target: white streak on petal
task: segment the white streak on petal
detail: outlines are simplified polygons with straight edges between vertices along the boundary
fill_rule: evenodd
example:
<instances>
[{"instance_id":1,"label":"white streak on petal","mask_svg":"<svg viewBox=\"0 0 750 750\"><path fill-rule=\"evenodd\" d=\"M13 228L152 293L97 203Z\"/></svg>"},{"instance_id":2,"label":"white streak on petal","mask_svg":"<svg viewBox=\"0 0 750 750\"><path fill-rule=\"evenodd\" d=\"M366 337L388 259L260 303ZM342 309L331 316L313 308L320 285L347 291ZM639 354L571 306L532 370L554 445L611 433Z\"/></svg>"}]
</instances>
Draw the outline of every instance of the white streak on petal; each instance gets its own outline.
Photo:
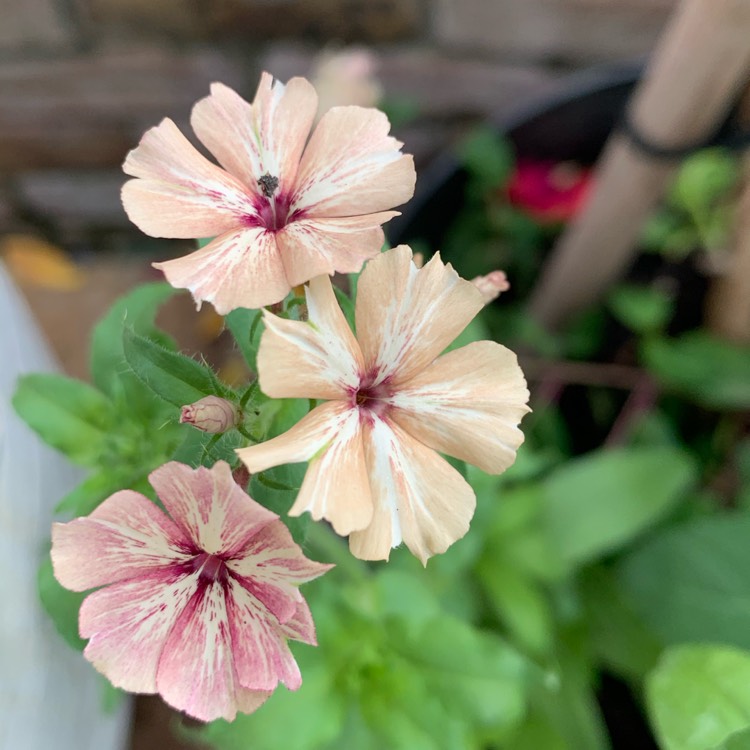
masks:
<instances>
[{"instance_id":1,"label":"white streak on petal","mask_svg":"<svg viewBox=\"0 0 750 750\"><path fill-rule=\"evenodd\" d=\"M460 333L483 306L481 294L471 283L460 278L450 265L443 264L438 253L420 270L413 264L411 249L407 246L399 246L376 257L368 263L359 280L356 305L356 329L368 373L373 374L375 384L389 379L391 387L397 386L431 363Z\"/></svg>"},{"instance_id":2,"label":"white streak on petal","mask_svg":"<svg viewBox=\"0 0 750 750\"><path fill-rule=\"evenodd\" d=\"M145 233L158 237L183 238L207 237L226 231L240 223L244 217L256 215L250 194L242 183L203 157L190 143L170 119L166 119L145 133L138 147L129 152L123 165L124 172L139 179L129 181L123 189L123 201L129 217Z\"/></svg>"},{"instance_id":3,"label":"white streak on petal","mask_svg":"<svg viewBox=\"0 0 750 750\"><path fill-rule=\"evenodd\" d=\"M156 681L157 665L169 632L177 618L197 589L197 575L184 575L178 570L165 570L98 590L87 597L81 606L79 618L81 636L90 639L83 655L117 687L133 692L152 693L157 692Z\"/></svg>"},{"instance_id":4,"label":"white streak on petal","mask_svg":"<svg viewBox=\"0 0 750 750\"><path fill-rule=\"evenodd\" d=\"M358 386L363 363L359 347L336 300L330 281L326 276L311 280L306 295L310 322L286 320L265 311L264 318L266 330L262 336L258 354L258 367L261 390L267 395L276 398L300 397L305 398L328 399L345 397Z\"/></svg>"},{"instance_id":5,"label":"white streak on petal","mask_svg":"<svg viewBox=\"0 0 750 750\"><path fill-rule=\"evenodd\" d=\"M352 533L350 537L350 547L353 554L363 559L388 559L390 548L399 544L402 539L412 553L425 564L428 558L444 551L467 532L475 506L475 493L457 471L435 452L412 438L396 425L376 418L365 432L365 447L373 494L374 512L373 521L366 529Z\"/></svg>"},{"instance_id":6,"label":"white streak on petal","mask_svg":"<svg viewBox=\"0 0 750 750\"><path fill-rule=\"evenodd\" d=\"M279 254L274 234L259 227L233 230L216 238L204 247L184 257L153 264L164 272L168 282L174 287L189 289L198 304L204 301L211 302L219 314L224 315L234 309L242 307L255 309L281 301L290 290Z\"/></svg>"},{"instance_id":7,"label":"white streak on petal","mask_svg":"<svg viewBox=\"0 0 750 750\"><path fill-rule=\"evenodd\" d=\"M280 680L290 689L295 690L301 685L301 675L297 664L286 642L286 638L278 622L261 603L234 578L229 578L227 600L236 671L239 684L246 688L254 690L274 690Z\"/></svg>"},{"instance_id":8,"label":"white streak on petal","mask_svg":"<svg viewBox=\"0 0 750 750\"><path fill-rule=\"evenodd\" d=\"M313 133L303 155L298 174L292 208L315 218L353 216L383 211L404 203L412 197L416 178L412 156L400 153L401 143L388 135L390 125L386 116L377 110L351 106L333 108L323 116Z\"/></svg>"},{"instance_id":9,"label":"white streak on petal","mask_svg":"<svg viewBox=\"0 0 750 750\"><path fill-rule=\"evenodd\" d=\"M123 490L106 499L90 516L62 524L53 524L51 555L56 578L68 589L81 591L142 575L176 562L185 561L189 556L190 540L164 513L145 497L130 490ZM92 560L96 560L95 566L87 563Z\"/></svg>"},{"instance_id":10,"label":"white streak on petal","mask_svg":"<svg viewBox=\"0 0 750 750\"><path fill-rule=\"evenodd\" d=\"M232 645L224 586L218 582L208 583L202 582L176 621L164 646L157 670L157 684L159 692L168 704L202 721L211 721L218 718L234 720L237 710Z\"/></svg>"},{"instance_id":11,"label":"white streak on petal","mask_svg":"<svg viewBox=\"0 0 750 750\"><path fill-rule=\"evenodd\" d=\"M526 405L529 395L525 380L513 352L495 342L483 341L473 343L444 355L399 388L389 402L395 407L390 416L410 435L431 448L469 462L490 473L501 473L512 464L524 437L518 426L521 419L529 410Z\"/></svg>"},{"instance_id":12,"label":"white streak on petal","mask_svg":"<svg viewBox=\"0 0 750 750\"><path fill-rule=\"evenodd\" d=\"M266 525L277 520L278 516L252 500L233 480L230 468L226 462L219 461L210 469L203 467L194 470L183 464L176 462L167 463L150 474L149 480L167 510L186 535L190 536L201 550L213 554L217 553L230 556L243 548L251 537Z\"/></svg>"},{"instance_id":13,"label":"white streak on petal","mask_svg":"<svg viewBox=\"0 0 750 750\"><path fill-rule=\"evenodd\" d=\"M309 460L334 439L341 427L347 420L352 409L349 405L339 402L329 402L316 407L293 427L283 434L259 444L236 450L236 452L251 473L257 473L266 469L283 464L304 462Z\"/></svg>"}]
</instances>

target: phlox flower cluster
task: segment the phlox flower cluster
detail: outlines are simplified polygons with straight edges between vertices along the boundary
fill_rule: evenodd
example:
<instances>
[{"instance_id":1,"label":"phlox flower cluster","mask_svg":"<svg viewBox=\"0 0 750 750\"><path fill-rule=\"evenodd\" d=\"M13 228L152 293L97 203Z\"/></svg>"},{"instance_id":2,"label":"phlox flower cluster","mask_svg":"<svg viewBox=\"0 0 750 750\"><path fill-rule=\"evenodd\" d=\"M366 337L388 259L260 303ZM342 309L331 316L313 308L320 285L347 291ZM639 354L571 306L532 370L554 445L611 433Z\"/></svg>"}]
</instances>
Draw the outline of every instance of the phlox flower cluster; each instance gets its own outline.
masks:
<instances>
[{"instance_id":1,"label":"phlox flower cluster","mask_svg":"<svg viewBox=\"0 0 750 750\"><path fill-rule=\"evenodd\" d=\"M481 341L444 353L480 309L508 286L501 271L467 282L437 255L419 268L406 245L381 253L383 225L414 192L414 161L389 134L388 118L376 110L353 106L333 107L316 122L317 96L309 82L296 77L285 86L264 73L252 104L219 83L192 110L191 127L218 165L203 156L168 118L147 132L125 161L124 207L135 225L154 237L213 238L196 253L155 264L174 287L189 289L198 305L207 300L223 315L238 307L260 308L282 301L293 287L305 284L306 316L297 321L263 310L264 329L258 354L258 386L268 398L310 398L322 402L286 433L236 451L252 474L285 463L310 462L291 512L329 521L337 533L348 537L351 553L365 560L384 560L402 542L424 563L467 533L476 502L473 488L440 454L451 455L496 475L510 466L524 437L519 428L529 394L514 354L496 342ZM149 479L166 512L131 489L115 493L88 516L54 526L52 557L57 580L73 591L97 589L83 601L79 622L82 637L90 639L83 655L116 685L132 692L161 694L168 703L203 721L256 710L280 683L297 690L302 678L286 640L316 644L311 612L297 587L332 567L306 559L277 515L257 504L233 478L227 462L195 469L172 461L153 472ZM235 405L213 395L184 407L179 420L214 434L233 428L241 415ZM354 334L337 302L330 275L359 272L367 261L358 283Z\"/></svg>"}]
</instances>

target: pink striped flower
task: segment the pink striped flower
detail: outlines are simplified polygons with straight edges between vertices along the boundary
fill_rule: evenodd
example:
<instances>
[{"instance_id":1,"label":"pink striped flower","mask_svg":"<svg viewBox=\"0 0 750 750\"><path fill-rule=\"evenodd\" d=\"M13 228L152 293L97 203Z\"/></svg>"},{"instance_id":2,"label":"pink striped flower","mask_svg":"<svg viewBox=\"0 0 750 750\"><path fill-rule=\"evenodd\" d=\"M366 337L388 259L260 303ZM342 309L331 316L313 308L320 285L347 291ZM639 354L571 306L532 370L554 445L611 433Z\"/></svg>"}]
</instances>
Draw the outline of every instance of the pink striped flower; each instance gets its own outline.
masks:
<instances>
[{"instance_id":1,"label":"pink striped flower","mask_svg":"<svg viewBox=\"0 0 750 750\"><path fill-rule=\"evenodd\" d=\"M391 548L402 542L424 563L465 534L476 505L473 489L437 451L468 461L490 473L500 473L512 464L524 436L517 426L527 410L528 389L513 352L491 341L476 342L439 356L484 305L480 291L436 256L420 270L413 264L411 249L402 245L371 260L359 278L356 303L356 339L339 308L328 276L312 279L306 291L310 322L291 321L264 311L265 330L259 347L258 365L261 390L271 397L296 397L326 400L287 432L264 443L237 451L251 473L284 463L311 462L291 514L309 511L315 519L327 518L340 535L350 535L351 552L362 559L387 559Z\"/></svg>"},{"instance_id":2,"label":"pink striped flower","mask_svg":"<svg viewBox=\"0 0 750 750\"><path fill-rule=\"evenodd\" d=\"M53 525L52 559L56 578L67 588L77 592L103 586L83 600L78 627L82 637L90 639L83 655L116 686L136 693L160 693L166 702L200 720L233 719L237 712L252 712L265 701L280 681L293 691L302 684L299 670L286 642L288 638L316 645L315 631L309 609L297 586L321 575L331 567L306 559L277 515L257 504L233 481L229 466L221 461L209 470L171 462L154 471L149 479L170 516L145 497L129 489L115 493L87 517Z\"/></svg>"},{"instance_id":3,"label":"pink striped flower","mask_svg":"<svg viewBox=\"0 0 750 750\"><path fill-rule=\"evenodd\" d=\"M155 237L184 238L215 237L207 246L182 258L155 264L173 286L190 290L198 304L207 299L222 315L238 307L257 308L281 301L291 289L317 275L359 271L364 261L379 252L383 242L382 224L399 213L389 210L412 197L415 181L413 158L400 152L402 144L388 135L390 127L387 117L377 110L351 106L330 108L310 136L319 98L309 81L295 77L285 86L264 72L252 105L222 84L212 84L211 94L193 107L191 125L200 140L222 166L218 167L199 153L168 118L147 132L126 159L122 169L136 179L126 182L121 196L130 219L144 232Z\"/></svg>"}]
</instances>

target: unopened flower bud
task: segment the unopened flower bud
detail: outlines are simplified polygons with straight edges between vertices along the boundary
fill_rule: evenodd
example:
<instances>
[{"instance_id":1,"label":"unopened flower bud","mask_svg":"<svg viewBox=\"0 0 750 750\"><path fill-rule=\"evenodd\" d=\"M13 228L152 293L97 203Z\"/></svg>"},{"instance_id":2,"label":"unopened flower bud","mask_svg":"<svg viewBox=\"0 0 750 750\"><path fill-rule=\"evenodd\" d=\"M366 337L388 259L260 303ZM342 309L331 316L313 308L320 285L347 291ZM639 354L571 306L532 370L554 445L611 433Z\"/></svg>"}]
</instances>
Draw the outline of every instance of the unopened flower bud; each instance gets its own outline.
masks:
<instances>
[{"instance_id":1,"label":"unopened flower bud","mask_svg":"<svg viewBox=\"0 0 750 750\"><path fill-rule=\"evenodd\" d=\"M481 292L485 305L492 302L503 292L507 291L510 287L506 275L503 271L497 270L483 276L478 276L470 281Z\"/></svg>"},{"instance_id":2,"label":"unopened flower bud","mask_svg":"<svg viewBox=\"0 0 750 750\"><path fill-rule=\"evenodd\" d=\"M237 421L238 413L236 406L227 400L216 396L207 396L192 404L182 406L180 419L180 423L187 423L202 431L213 434L222 433L234 427Z\"/></svg>"}]
</instances>

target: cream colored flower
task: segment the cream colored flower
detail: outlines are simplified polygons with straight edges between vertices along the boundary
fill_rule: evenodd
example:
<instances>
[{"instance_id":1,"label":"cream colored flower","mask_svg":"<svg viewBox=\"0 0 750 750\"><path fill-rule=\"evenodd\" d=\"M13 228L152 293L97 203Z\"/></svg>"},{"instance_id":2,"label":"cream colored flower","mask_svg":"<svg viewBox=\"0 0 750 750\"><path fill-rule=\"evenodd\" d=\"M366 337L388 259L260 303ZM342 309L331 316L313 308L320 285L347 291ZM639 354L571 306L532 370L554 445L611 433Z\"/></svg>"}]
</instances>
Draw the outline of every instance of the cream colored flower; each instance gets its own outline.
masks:
<instances>
[{"instance_id":1,"label":"cream colored flower","mask_svg":"<svg viewBox=\"0 0 750 750\"><path fill-rule=\"evenodd\" d=\"M475 492L438 451L467 461L490 473L500 473L511 465L524 436L517 426L527 410L528 390L514 353L493 341L476 342L440 356L483 306L482 294L436 256L418 271L407 246L399 246L370 261L359 279L356 306L356 338L347 324L327 276L313 278L306 290L309 322L286 320L267 312L258 358L260 387L269 397L296 397L326 400L287 432L264 443L237 451L251 473L281 464L308 461L309 466L291 515L309 511L315 520L326 518L340 535L349 535L351 552L362 559L388 559L391 548L403 542L424 564L431 555L442 552L467 532L475 506Z\"/></svg>"},{"instance_id":2,"label":"cream colored flower","mask_svg":"<svg viewBox=\"0 0 750 750\"><path fill-rule=\"evenodd\" d=\"M389 210L413 196L415 177L413 158L400 152L402 144L388 135L390 126L387 117L377 110L351 106L330 108L310 135L319 100L310 82L296 77L285 86L264 72L252 105L223 84L212 84L211 95L195 104L190 122L199 139L222 166L218 167L199 153L168 118L147 132L125 161L123 171L135 178L124 185L121 197L128 216L143 232L156 237L183 238L215 238L203 248L182 258L155 264L173 286L190 290L198 304L209 300L221 315L238 307L257 308L281 301L292 288L320 274L358 271L364 261L378 253L384 240L381 225L399 213Z\"/></svg>"}]
</instances>

